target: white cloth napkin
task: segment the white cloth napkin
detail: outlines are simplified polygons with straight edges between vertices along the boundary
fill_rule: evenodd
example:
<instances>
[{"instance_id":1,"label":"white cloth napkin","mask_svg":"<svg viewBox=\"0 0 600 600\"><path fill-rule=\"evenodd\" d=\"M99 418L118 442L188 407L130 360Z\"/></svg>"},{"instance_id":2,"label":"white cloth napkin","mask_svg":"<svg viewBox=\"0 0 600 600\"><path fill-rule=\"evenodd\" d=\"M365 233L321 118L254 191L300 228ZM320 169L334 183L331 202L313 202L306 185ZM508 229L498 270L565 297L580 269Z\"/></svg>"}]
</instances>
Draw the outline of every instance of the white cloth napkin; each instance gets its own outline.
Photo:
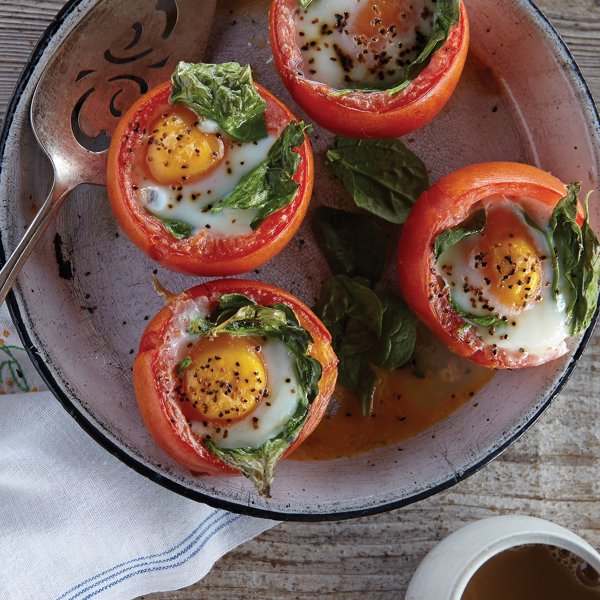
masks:
<instances>
[{"instance_id":1,"label":"white cloth napkin","mask_svg":"<svg viewBox=\"0 0 600 600\"><path fill-rule=\"evenodd\" d=\"M19 342L4 304L0 308L0 394L0 427L0 599L129 599L152 592L174 590L197 582L208 573L217 559L237 546L273 526L276 522L237 515L188 500L153 483L131 470L89 438L48 391L33 391L44 387Z\"/></svg>"}]
</instances>

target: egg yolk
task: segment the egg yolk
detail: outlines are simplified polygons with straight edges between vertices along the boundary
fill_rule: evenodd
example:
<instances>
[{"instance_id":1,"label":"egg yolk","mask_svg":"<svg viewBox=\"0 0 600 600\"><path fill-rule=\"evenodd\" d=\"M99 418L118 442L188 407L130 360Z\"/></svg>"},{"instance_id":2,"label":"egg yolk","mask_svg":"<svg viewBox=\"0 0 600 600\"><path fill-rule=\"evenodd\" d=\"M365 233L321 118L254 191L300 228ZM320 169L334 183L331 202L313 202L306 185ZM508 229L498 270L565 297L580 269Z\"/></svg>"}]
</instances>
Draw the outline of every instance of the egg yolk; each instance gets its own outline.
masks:
<instances>
[{"instance_id":1,"label":"egg yolk","mask_svg":"<svg viewBox=\"0 0 600 600\"><path fill-rule=\"evenodd\" d=\"M189 354L192 363L182 373L182 384L185 401L183 405L183 412L188 419L226 424L238 421L249 416L268 395L266 367L261 354L261 340L247 336L232 336L223 334L213 338L202 338L194 345Z\"/></svg>"},{"instance_id":2,"label":"egg yolk","mask_svg":"<svg viewBox=\"0 0 600 600\"><path fill-rule=\"evenodd\" d=\"M394 43L399 36L413 27L416 19L416 2L409 2L401 0L379 0L374 2L365 2L356 12L349 23L349 30L358 45L365 47L370 51L381 51L388 45Z\"/></svg>"},{"instance_id":3,"label":"egg yolk","mask_svg":"<svg viewBox=\"0 0 600 600\"><path fill-rule=\"evenodd\" d=\"M497 302L502 306L492 306L488 309L502 313L507 310L511 313L518 313L541 299L541 293L543 274L542 261L546 258L539 252L534 238L520 217L513 211L500 208L492 208L487 211L487 224L471 253L471 262L483 275L485 284L478 302L490 303Z\"/></svg>"},{"instance_id":4,"label":"egg yolk","mask_svg":"<svg viewBox=\"0 0 600 600\"><path fill-rule=\"evenodd\" d=\"M225 145L219 134L206 133L199 130L197 126L198 118L192 111L182 107L178 107L169 112L164 114L152 125L149 136L146 157L146 164L152 179L161 184L180 184L184 182L197 180L215 167L225 158Z\"/></svg>"}]
</instances>

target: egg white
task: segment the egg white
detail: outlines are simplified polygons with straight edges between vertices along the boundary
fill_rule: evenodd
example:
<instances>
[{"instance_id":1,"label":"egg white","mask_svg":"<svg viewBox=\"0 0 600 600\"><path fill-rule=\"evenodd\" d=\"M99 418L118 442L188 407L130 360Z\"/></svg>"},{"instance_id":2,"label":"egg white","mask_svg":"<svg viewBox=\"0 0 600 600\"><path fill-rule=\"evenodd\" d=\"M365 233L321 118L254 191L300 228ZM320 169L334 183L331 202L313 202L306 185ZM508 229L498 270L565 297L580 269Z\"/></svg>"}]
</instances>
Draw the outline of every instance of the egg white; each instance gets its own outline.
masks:
<instances>
[{"instance_id":1,"label":"egg white","mask_svg":"<svg viewBox=\"0 0 600 600\"><path fill-rule=\"evenodd\" d=\"M300 383L297 376L294 357L288 347L279 340L269 337L266 342L261 342L261 352L265 366L269 396L263 399L257 408L244 419L225 425L219 425L201 421L192 421L190 426L193 432L202 439L209 434L212 443L221 448L258 448L282 432L286 424L297 411L301 394ZM197 341L200 336L187 333L194 319L207 317L208 311L207 304L189 300L181 305L173 323L172 332L168 341L168 351L174 361L179 362L189 353L189 345ZM256 417L258 422L252 421Z\"/></svg>"},{"instance_id":2,"label":"egg white","mask_svg":"<svg viewBox=\"0 0 600 600\"><path fill-rule=\"evenodd\" d=\"M506 325L492 328L471 324L479 338L487 345L495 345L498 349L536 355L544 355L560 346L570 335L566 312L566 304L565 281L563 275L559 277L558 295L554 295L552 290L554 277L549 246L546 238L541 232L527 224L521 213L510 200L505 199L505 209L514 211L532 236L540 255L545 255L549 258L542 262L542 274L541 301L529 303L522 311L516 313L509 307L503 306L501 301L493 296L493 292L486 290L486 294L498 315L507 317ZM485 288L482 272L465 263L461 241L442 253L437 262L437 272L448 287L453 300L460 309L467 313L482 316L493 314L479 307L473 308L470 300L473 295L463 290L463 277L467 276L474 287ZM441 265L452 265L452 275L448 276L442 269ZM479 233L469 239L477 239ZM548 222L543 225L548 228ZM564 270L559 268L560 274Z\"/></svg>"},{"instance_id":3,"label":"egg white","mask_svg":"<svg viewBox=\"0 0 600 600\"><path fill-rule=\"evenodd\" d=\"M363 50L356 43L353 35L347 33L336 26L336 15L349 14L348 23L351 30L353 16L366 5L374 3L370 0L317 0L304 9L297 9L295 16L296 43L301 50L303 61L303 74L305 78L322 83L337 89L374 86L381 87L398 79L402 73L402 67L413 61L419 53L413 49L417 44L416 27L427 38L431 35L433 21L432 17L436 4L433 0L415 0L410 4L418 6L413 25L396 37L388 52L391 58L384 73L384 80L368 70L376 64L370 53L364 63L354 60L351 70L345 70L333 45L338 46L346 56L355 57ZM397 61L401 61L404 65L398 65ZM351 77L350 83L345 76ZM326 27L327 33L322 32ZM423 14L430 15L423 18Z\"/></svg>"},{"instance_id":4,"label":"egg white","mask_svg":"<svg viewBox=\"0 0 600 600\"><path fill-rule=\"evenodd\" d=\"M193 182L181 182L181 190L173 189L172 186L159 184L146 177L138 183L138 194L143 207L154 215L160 218L182 221L192 226L192 237L203 231L214 236L225 237L234 237L250 234L252 230L250 224L258 212L253 209L241 209L225 208L213 214L210 209L222 199L231 194L242 178L266 159L269 151L277 139L274 134L258 141L242 144L229 141L224 142L229 146L224 160L205 176ZM219 133L218 125L211 121L199 120L198 128L204 132Z\"/></svg>"}]
</instances>

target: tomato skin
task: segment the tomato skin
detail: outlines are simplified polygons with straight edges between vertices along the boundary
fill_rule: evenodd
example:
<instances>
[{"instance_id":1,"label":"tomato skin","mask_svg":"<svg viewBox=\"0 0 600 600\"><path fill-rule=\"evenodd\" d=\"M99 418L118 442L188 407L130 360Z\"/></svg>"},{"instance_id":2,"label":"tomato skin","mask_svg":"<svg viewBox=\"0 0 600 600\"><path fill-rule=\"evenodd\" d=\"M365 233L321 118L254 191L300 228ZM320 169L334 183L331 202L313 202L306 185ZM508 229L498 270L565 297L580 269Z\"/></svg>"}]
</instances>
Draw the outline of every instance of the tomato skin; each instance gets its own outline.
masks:
<instances>
[{"instance_id":1,"label":"tomato skin","mask_svg":"<svg viewBox=\"0 0 600 600\"><path fill-rule=\"evenodd\" d=\"M239 475L238 471L226 465L194 436L178 405L178 401L163 388L158 374L166 369L173 369L175 365L165 365L162 359L162 347L165 334L178 303L190 299L207 299L212 310L222 295L231 293L244 294L258 303L266 306L278 303L285 303L293 309L303 327L312 335L314 341L308 353L322 364L323 371L319 386L319 394L311 404L306 421L297 438L283 456L288 456L314 429L324 415L335 386L337 375L337 358L330 345L331 336L322 323L306 305L290 294L274 286L259 282L239 279L223 279L208 282L194 287L182 293L161 309L148 325L141 339L138 353L133 365L133 377L136 400L145 425L161 448L194 473L214 475Z\"/></svg>"},{"instance_id":2,"label":"tomato skin","mask_svg":"<svg viewBox=\"0 0 600 600\"><path fill-rule=\"evenodd\" d=\"M158 218L148 213L135 196L133 188L134 183L133 162L136 151L145 152L145 133L160 107L167 105L172 83L166 82L149 92L135 103L122 118L114 133L108 154L107 175L107 187L112 209L121 227L132 242L152 259L175 271L204 276L223 276L239 274L257 268L272 258L284 248L299 228L306 213L312 193L314 172L313 153L306 133L304 144L297 150L302 158L293 179L301 186L290 204L265 219L256 230L247 235L228 238L221 238L202 234L186 239L178 240L167 231ZM256 90L267 102L267 123L269 130L280 133L289 122L296 119L289 109L267 90L255 83Z\"/></svg>"},{"instance_id":3,"label":"tomato skin","mask_svg":"<svg viewBox=\"0 0 600 600\"><path fill-rule=\"evenodd\" d=\"M494 354L491 346L484 345L477 341L475 334L469 332L459 337L456 332L465 322L451 307L448 292L444 293L438 280L433 251L435 239L439 233L457 225L467 218L473 206L483 198L498 194L538 200L537 206L540 213L549 218L555 205L566 195L566 187L560 180L546 172L535 167L517 163L496 162L477 164L462 168L447 175L419 197L404 225L399 245L397 268L400 286L407 302L424 324L453 352L467 358L480 365L493 368L516 368L532 366L553 360L566 352L566 346L558 348L551 354L540 356L508 352L500 349Z\"/></svg>"},{"instance_id":4,"label":"tomato skin","mask_svg":"<svg viewBox=\"0 0 600 600\"><path fill-rule=\"evenodd\" d=\"M297 0L273 0L270 13L270 39L276 66L290 94L315 122L336 134L354 138L373 139L400 137L425 125L435 117L449 100L460 78L468 52L469 40L469 22L465 6L461 0L459 24L450 31L445 44L433 55L429 64L411 83L406 89L394 96L389 96L385 90L378 92L356 92L340 96L331 95L333 90L327 85L305 79L299 72L302 61L301 53L295 41L293 14L298 5Z\"/></svg>"}]
</instances>

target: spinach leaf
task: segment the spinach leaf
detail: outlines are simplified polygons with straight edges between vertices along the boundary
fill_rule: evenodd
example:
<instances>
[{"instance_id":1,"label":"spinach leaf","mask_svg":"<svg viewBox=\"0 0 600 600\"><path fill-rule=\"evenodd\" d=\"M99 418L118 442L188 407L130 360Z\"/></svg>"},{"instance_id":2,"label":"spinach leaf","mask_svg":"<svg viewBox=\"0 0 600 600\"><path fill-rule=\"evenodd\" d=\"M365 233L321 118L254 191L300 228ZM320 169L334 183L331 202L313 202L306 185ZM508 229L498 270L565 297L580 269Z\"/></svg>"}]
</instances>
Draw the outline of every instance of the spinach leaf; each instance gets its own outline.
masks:
<instances>
[{"instance_id":1,"label":"spinach leaf","mask_svg":"<svg viewBox=\"0 0 600 600\"><path fill-rule=\"evenodd\" d=\"M488 327L507 326L507 320L501 317L496 314L492 314L483 316L465 312L460 307L450 295L450 302L453 310L466 320L476 325L488 328Z\"/></svg>"},{"instance_id":2,"label":"spinach leaf","mask_svg":"<svg viewBox=\"0 0 600 600\"><path fill-rule=\"evenodd\" d=\"M568 315L572 314L577 298L578 284L577 280L579 263L583 248L581 230L576 221L578 196L580 189L580 184L572 184L567 187L567 194L554 208L550 221L550 228L558 256L561 260L568 288L566 310Z\"/></svg>"},{"instance_id":3,"label":"spinach leaf","mask_svg":"<svg viewBox=\"0 0 600 600\"><path fill-rule=\"evenodd\" d=\"M436 261L448 249L458 243L462 240L470 236L481 232L485 228L487 220L485 208L482 208L475 211L465 220L457 226L442 232L435 238L434 247L434 256Z\"/></svg>"},{"instance_id":4,"label":"spinach leaf","mask_svg":"<svg viewBox=\"0 0 600 600\"><path fill-rule=\"evenodd\" d=\"M239 308L235 313L225 319L220 314L215 320L215 324L206 335L212 336L224 333L235 335L251 335L273 337L278 338L294 352L299 355L305 354L312 341L310 334L298 324L297 320L288 320L286 312L274 307L262 307L253 303Z\"/></svg>"},{"instance_id":5,"label":"spinach leaf","mask_svg":"<svg viewBox=\"0 0 600 600\"><path fill-rule=\"evenodd\" d=\"M291 307L284 304L276 304L269 307L259 305L249 298L241 294L226 294L221 297L218 307L209 317L200 320L200 336L213 337L221 334L258 336L278 339L287 346L293 358L299 389L297 395L298 405L294 414L288 421L281 432L257 448L244 447L232 449L220 448L212 440L206 440L204 445L228 465L238 470L251 480L262 495L269 495L275 467L278 461L297 437L308 415L310 405L318 394L318 384L322 374L321 363L306 354L313 341L309 332L300 326L298 319ZM183 369L189 367L185 358L181 363Z\"/></svg>"},{"instance_id":6,"label":"spinach leaf","mask_svg":"<svg viewBox=\"0 0 600 600\"><path fill-rule=\"evenodd\" d=\"M358 380L356 384L355 392L359 399L363 416L371 416L373 413L373 405L376 388L379 378L375 369L373 368L366 355L361 355L361 360L360 369L357 371L358 375Z\"/></svg>"},{"instance_id":7,"label":"spinach leaf","mask_svg":"<svg viewBox=\"0 0 600 600\"><path fill-rule=\"evenodd\" d=\"M300 156L294 149L300 147L304 142L304 134L310 127L302 122L292 122L286 126L278 139L271 148L265 160L243 177L230 195L223 198L212 208L211 212L218 212L224 208L249 209L257 210L257 214L251 222L252 229L256 229L265 218L289 204L294 198L299 188L299 184L295 182L293 178L301 160Z\"/></svg>"},{"instance_id":8,"label":"spinach leaf","mask_svg":"<svg viewBox=\"0 0 600 600\"><path fill-rule=\"evenodd\" d=\"M332 335L332 345L339 359L338 376L340 383L358 395L364 416L372 414L374 393L378 379L376 367L386 370L392 370L400 367L411 359L416 338L415 318L399 297L395 296L379 285L373 290L359 280L341 275L332 278L325 284L316 311Z\"/></svg>"},{"instance_id":9,"label":"spinach leaf","mask_svg":"<svg viewBox=\"0 0 600 600\"><path fill-rule=\"evenodd\" d=\"M215 320L215 324L219 324L234 315L240 308L253 305L254 304L252 300L243 294L225 294L221 296L219 303L219 310Z\"/></svg>"},{"instance_id":10,"label":"spinach leaf","mask_svg":"<svg viewBox=\"0 0 600 600\"><path fill-rule=\"evenodd\" d=\"M286 304L280 303L275 304L271 307L285 313L287 320L290 324L300 325L299 321L292 308Z\"/></svg>"},{"instance_id":11,"label":"spinach leaf","mask_svg":"<svg viewBox=\"0 0 600 600\"><path fill-rule=\"evenodd\" d=\"M192 233L192 226L186 222L167 218L158 217L163 224L167 231L173 235L177 239L186 239L190 237Z\"/></svg>"},{"instance_id":12,"label":"spinach leaf","mask_svg":"<svg viewBox=\"0 0 600 600\"><path fill-rule=\"evenodd\" d=\"M172 76L172 91L170 99L171 104L182 104L194 110L198 115L217 122L221 129L238 142L250 142L267 137L266 112L266 103L258 93L254 86L250 66L243 66L233 62L221 64L190 63L180 62Z\"/></svg>"},{"instance_id":13,"label":"spinach leaf","mask_svg":"<svg viewBox=\"0 0 600 600\"><path fill-rule=\"evenodd\" d=\"M176 370L177 374L180 375L191 365L192 361L191 357L189 356L185 356L182 360L177 363Z\"/></svg>"},{"instance_id":14,"label":"spinach leaf","mask_svg":"<svg viewBox=\"0 0 600 600\"><path fill-rule=\"evenodd\" d=\"M552 290L555 297L559 292L559 277L560 275L558 258L553 237L551 232L537 224L525 211L521 211L526 223L531 227L540 232L546 239L549 249L552 262L553 272L553 281Z\"/></svg>"},{"instance_id":15,"label":"spinach leaf","mask_svg":"<svg viewBox=\"0 0 600 600\"><path fill-rule=\"evenodd\" d=\"M388 291L383 285L379 284L374 288L382 305L383 314L382 319L382 334L372 350L371 359L374 365L388 371L396 369L408 362L412 356L416 340L416 324L412 313L402 300Z\"/></svg>"},{"instance_id":16,"label":"spinach leaf","mask_svg":"<svg viewBox=\"0 0 600 600\"><path fill-rule=\"evenodd\" d=\"M389 95L396 95L410 85L411 81L418 76L421 72L429 63L435 52L439 50L445 43L452 27L458 24L460 12L460 4L459 0L438 0L435 7L435 20L431 34L427 43L415 60L406 68L404 80L399 82L387 90Z\"/></svg>"},{"instance_id":17,"label":"spinach leaf","mask_svg":"<svg viewBox=\"0 0 600 600\"><path fill-rule=\"evenodd\" d=\"M585 202L586 217L581 230L583 249L579 269L579 282L578 299L574 307L571 328L573 336L578 335L587 329L594 315L598 301L600 269L600 245L597 238L589 225L589 194Z\"/></svg>"},{"instance_id":18,"label":"spinach leaf","mask_svg":"<svg viewBox=\"0 0 600 600\"><path fill-rule=\"evenodd\" d=\"M380 301L375 292L368 287L344 275L340 275L329 279L323 287L317 310L319 315L332 335L334 349L345 355L359 353L370 349L381 335L383 311Z\"/></svg>"},{"instance_id":19,"label":"spinach leaf","mask_svg":"<svg viewBox=\"0 0 600 600\"><path fill-rule=\"evenodd\" d=\"M586 217L582 228L577 223L577 209L580 184L574 183L567 186L567 194L555 207L550 220L550 228L554 242L564 273L567 299L566 310L570 323L571 335L576 336L583 332L591 323L598 299L598 279L600 275L600 245L589 224L588 206L586 201Z\"/></svg>"},{"instance_id":20,"label":"spinach leaf","mask_svg":"<svg viewBox=\"0 0 600 600\"><path fill-rule=\"evenodd\" d=\"M202 334L207 333L210 329L212 325L205 319L198 317L194 317L196 318L192 319L187 329L187 333L196 334Z\"/></svg>"},{"instance_id":21,"label":"spinach leaf","mask_svg":"<svg viewBox=\"0 0 600 600\"><path fill-rule=\"evenodd\" d=\"M372 140L357 140L337 136L333 147L327 152L326 163L331 172L342 180L344 186L353 199L356 205L390 222L399 224L404 222L413 204L419 195L430 186L425 164L398 139Z\"/></svg>"},{"instance_id":22,"label":"spinach leaf","mask_svg":"<svg viewBox=\"0 0 600 600\"><path fill-rule=\"evenodd\" d=\"M307 408L304 404L300 403L295 413L287 422L282 432L256 449L250 448L240 448L234 449L220 448L210 441L205 442L206 447L228 465L238 470L253 482L262 496L269 497L271 485L274 477L274 470L278 462L298 436L306 420Z\"/></svg>"},{"instance_id":23,"label":"spinach leaf","mask_svg":"<svg viewBox=\"0 0 600 600\"><path fill-rule=\"evenodd\" d=\"M312 403L319 393L318 385L322 375L322 368L318 360L306 355L301 355L298 353L296 366L299 378L306 392L307 398L309 403Z\"/></svg>"},{"instance_id":24,"label":"spinach leaf","mask_svg":"<svg viewBox=\"0 0 600 600\"><path fill-rule=\"evenodd\" d=\"M305 9L306 8L314 1L312 0L299 0L299 1L301 8Z\"/></svg>"},{"instance_id":25,"label":"spinach leaf","mask_svg":"<svg viewBox=\"0 0 600 600\"><path fill-rule=\"evenodd\" d=\"M364 277L373 281L377 281L381 278L384 267L386 252L386 240L383 231L374 219L367 215L350 213L330 207L321 206L316 209L312 221L312 225L318 244L334 274L339 274Z\"/></svg>"}]
</instances>

